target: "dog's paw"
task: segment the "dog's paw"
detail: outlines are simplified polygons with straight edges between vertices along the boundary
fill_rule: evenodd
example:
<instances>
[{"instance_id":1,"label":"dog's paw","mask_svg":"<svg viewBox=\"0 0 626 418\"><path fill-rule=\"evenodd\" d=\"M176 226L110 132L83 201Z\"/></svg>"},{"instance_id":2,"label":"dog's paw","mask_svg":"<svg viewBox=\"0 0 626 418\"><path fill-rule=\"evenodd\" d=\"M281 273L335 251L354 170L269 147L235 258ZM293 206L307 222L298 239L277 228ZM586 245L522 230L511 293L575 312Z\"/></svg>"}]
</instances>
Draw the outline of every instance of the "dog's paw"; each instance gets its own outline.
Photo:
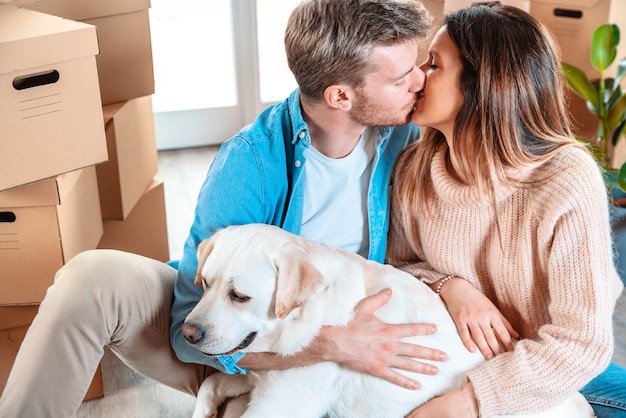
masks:
<instances>
[{"instance_id":1,"label":"dog's paw","mask_svg":"<svg viewBox=\"0 0 626 418\"><path fill-rule=\"evenodd\" d=\"M243 394L249 393L253 389L252 377L244 375L232 375L216 372L206 378L199 388L195 409L192 418L212 418L217 417L219 413L219 409L226 400L232 398L236 398Z\"/></svg>"},{"instance_id":2,"label":"dog's paw","mask_svg":"<svg viewBox=\"0 0 626 418\"><path fill-rule=\"evenodd\" d=\"M218 411L219 403L223 400L218 397L214 383L211 379L206 379L200 387L199 390L192 418L216 418L218 415Z\"/></svg>"},{"instance_id":3,"label":"dog's paw","mask_svg":"<svg viewBox=\"0 0 626 418\"><path fill-rule=\"evenodd\" d=\"M197 401L195 407L192 418L217 418L218 414L217 408L212 405L207 404L203 402Z\"/></svg>"}]
</instances>

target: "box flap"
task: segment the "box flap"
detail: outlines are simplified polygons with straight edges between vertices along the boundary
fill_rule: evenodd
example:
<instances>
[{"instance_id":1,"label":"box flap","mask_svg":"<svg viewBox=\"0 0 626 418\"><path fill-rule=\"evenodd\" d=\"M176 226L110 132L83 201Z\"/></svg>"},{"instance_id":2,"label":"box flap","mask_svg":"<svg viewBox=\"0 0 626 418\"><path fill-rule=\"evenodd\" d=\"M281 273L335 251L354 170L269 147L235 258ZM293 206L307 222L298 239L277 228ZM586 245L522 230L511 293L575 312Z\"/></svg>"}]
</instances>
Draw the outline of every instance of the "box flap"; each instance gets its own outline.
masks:
<instances>
[{"instance_id":1,"label":"box flap","mask_svg":"<svg viewBox=\"0 0 626 418\"><path fill-rule=\"evenodd\" d=\"M59 201L59 197L57 185L57 178L50 178L5 190L0 192L0 208L11 208L37 206L46 206L57 205Z\"/></svg>"},{"instance_id":2,"label":"box flap","mask_svg":"<svg viewBox=\"0 0 626 418\"><path fill-rule=\"evenodd\" d=\"M78 0L42 0L34 3L24 5L25 8L75 20L81 20L127 13L143 10L150 8L151 4L150 0L114 0L100 1Z\"/></svg>"},{"instance_id":3,"label":"box flap","mask_svg":"<svg viewBox=\"0 0 626 418\"><path fill-rule=\"evenodd\" d=\"M55 206L61 203L63 198L69 192L85 169L80 169L54 177L38 181L21 186L2 191L0 191L0 208L36 207L41 206Z\"/></svg>"},{"instance_id":4,"label":"box flap","mask_svg":"<svg viewBox=\"0 0 626 418\"><path fill-rule=\"evenodd\" d=\"M0 6L0 59L0 73L10 73L56 63L64 62L79 58L97 55L99 50L96 30L95 26L25 9L10 5Z\"/></svg>"},{"instance_id":5,"label":"box flap","mask_svg":"<svg viewBox=\"0 0 626 418\"><path fill-rule=\"evenodd\" d=\"M104 121L105 126L109 123L120 110L126 105L127 101L122 101L124 102L120 102L103 106L102 108Z\"/></svg>"},{"instance_id":6,"label":"box flap","mask_svg":"<svg viewBox=\"0 0 626 418\"><path fill-rule=\"evenodd\" d=\"M62 203L57 209L57 214L63 257L65 263L82 251L96 248L103 234L103 229L95 167L91 166L81 171L80 178L70 184L66 182L62 186L61 191ZM66 192L65 187L70 187Z\"/></svg>"}]
</instances>

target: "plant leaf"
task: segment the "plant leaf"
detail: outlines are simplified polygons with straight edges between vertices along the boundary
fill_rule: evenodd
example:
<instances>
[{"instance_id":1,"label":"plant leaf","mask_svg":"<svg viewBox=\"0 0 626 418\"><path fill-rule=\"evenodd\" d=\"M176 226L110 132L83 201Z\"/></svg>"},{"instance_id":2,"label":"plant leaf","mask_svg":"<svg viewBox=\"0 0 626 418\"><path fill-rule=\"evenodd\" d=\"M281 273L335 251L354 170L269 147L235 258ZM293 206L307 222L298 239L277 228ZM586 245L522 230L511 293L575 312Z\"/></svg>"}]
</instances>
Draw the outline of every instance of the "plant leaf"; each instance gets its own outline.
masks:
<instances>
[{"instance_id":1,"label":"plant leaf","mask_svg":"<svg viewBox=\"0 0 626 418\"><path fill-rule=\"evenodd\" d=\"M617 68L617 72L614 83L614 86L619 87L624 74L626 74L626 58L625 56L618 64Z\"/></svg>"},{"instance_id":2,"label":"plant leaf","mask_svg":"<svg viewBox=\"0 0 626 418\"><path fill-rule=\"evenodd\" d=\"M567 63L562 63L566 83L573 91L585 100L591 103L592 107L597 109L598 99L598 91L589 80L586 74L582 70L577 67Z\"/></svg>"},{"instance_id":3,"label":"plant leaf","mask_svg":"<svg viewBox=\"0 0 626 418\"><path fill-rule=\"evenodd\" d=\"M608 24L603 24L596 29L593 35L591 50L591 62L594 67L595 68L602 73L611 65L615 58L617 53L617 42L619 42L619 29L616 29L616 25ZM617 37L615 36L617 32Z\"/></svg>"},{"instance_id":4,"label":"plant leaf","mask_svg":"<svg viewBox=\"0 0 626 418\"><path fill-rule=\"evenodd\" d=\"M609 130L616 129L622 122L626 116L626 94L623 94L608 110L607 121Z\"/></svg>"},{"instance_id":5,"label":"plant leaf","mask_svg":"<svg viewBox=\"0 0 626 418\"><path fill-rule=\"evenodd\" d=\"M614 24L612 26L613 28L614 48L617 48L618 44L619 46L620 38L620 31L618 26Z\"/></svg>"},{"instance_id":6,"label":"plant leaf","mask_svg":"<svg viewBox=\"0 0 626 418\"><path fill-rule=\"evenodd\" d=\"M622 134L626 134L626 117L614 132L612 140L613 146L616 146L618 142L622 135Z\"/></svg>"},{"instance_id":7,"label":"plant leaf","mask_svg":"<svg viewBox=\"0 0 626 418\"><path fill-rule=\"evenodd\" d=\"M607 101L609 109L621 96L622 94L621 86L618 84L614 86L614 79L611 78L607 78L605 82L606 82L607 95L609 93L610 93L610 97L608 97L608 101Z\"/></svg>"},{"instance_id":8,"label":"plant leaf","mask_svg":"<svg viewBox=\"0 0 626 418\"><path fill-rule=\"evenodd\" d=\"M593 105L591 102L587 101L585 101L586 106L590 113L594 114L592 115L597 115L599 118L599 111L597 108L593 107Z\"/></svg>"},{"instance_id":9,"label":"plant leaf","mask_svg":"<svg viewBox=\"0 0 626 418\"><path fill-rule=\"evenodd\" d=\"M599 93L601 99L598 103L598 108L593 112L599 116L602 112L601 106L604 106L604 112L605 116L608 112L608 110L614 102L616 102L621 95L621 89L618 84L616 89L613 89L614 83L614 78L604 78L604 90L602 95L600 95L600 79L596 79L592 81L592 84L596 89Z\"/></svg>"}]
</instances>

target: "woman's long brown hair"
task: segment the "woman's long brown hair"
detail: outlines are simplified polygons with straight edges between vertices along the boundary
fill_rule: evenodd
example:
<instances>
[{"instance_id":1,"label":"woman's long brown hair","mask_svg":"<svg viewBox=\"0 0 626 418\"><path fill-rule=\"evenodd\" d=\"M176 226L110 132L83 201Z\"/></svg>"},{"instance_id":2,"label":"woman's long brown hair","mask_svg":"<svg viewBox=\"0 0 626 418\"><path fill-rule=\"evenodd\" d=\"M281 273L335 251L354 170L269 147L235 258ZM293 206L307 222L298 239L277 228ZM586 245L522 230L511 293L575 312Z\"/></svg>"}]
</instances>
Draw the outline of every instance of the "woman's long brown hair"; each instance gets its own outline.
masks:
<instances>
[{"instance_id":1,"label":"woman's long brown hair","mask_svg":"<svg viewBox=\"0 0 626 418\"><path fill-rule=\"evenodd\" d=\"M563 146L584 147L573 135L564 95L564 87L559 52L553 37L542 23L522 10L497 3L479 4L450 13L443 19L447 32L458 49L462 63L461 86L464 102L455 120L452 139L456 160L462 163L458 175L491 199L495 209L494 190L496 185L512 185L516 179L509 177L512 169L521 168L548 160ZM430 212L424 203L433 186L430 180L430 164L436 151L446 140L442 133L432 128L426 128L422 139L405 150L397 161L394 176L394 199L413 213L422 216Z\"/></svg>"}]
</instances>

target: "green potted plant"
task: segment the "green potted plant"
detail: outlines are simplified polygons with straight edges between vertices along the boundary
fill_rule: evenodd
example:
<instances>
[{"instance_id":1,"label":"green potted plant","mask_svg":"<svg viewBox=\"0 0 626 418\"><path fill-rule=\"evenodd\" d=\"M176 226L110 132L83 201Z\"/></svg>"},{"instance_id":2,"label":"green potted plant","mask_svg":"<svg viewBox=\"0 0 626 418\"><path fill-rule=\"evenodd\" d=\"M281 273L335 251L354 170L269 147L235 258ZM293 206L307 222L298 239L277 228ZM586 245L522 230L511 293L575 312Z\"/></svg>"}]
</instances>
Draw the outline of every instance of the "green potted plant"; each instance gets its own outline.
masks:
<instances>
[{"instance_id":1,"label":"green potted plant","mask_svg":"<svg viewBox=\"0 0 626 418\"><path fill-rule=\"evenodd\" d=\"M617 171L611 168L613 151L619 140L626 132L626 92L623 93L620 84L626 72L626 57L618 63L616 78L607 77L606 71L615 60L620 37L620 32L618 26L611 24L603 24L596 29L593 35L591 47L591 62L594 68L598 70L599 76L598 80L590 81L584 71L568 63L562 63L566 82L570 89L585 100L589 110L598 117L599 124L597 138L585 138L580 136L576 137L590 146L594 155L606 174L607 186L611 189L618 188L626 192L626 161Z\"/></svg>"}]
</instances>

